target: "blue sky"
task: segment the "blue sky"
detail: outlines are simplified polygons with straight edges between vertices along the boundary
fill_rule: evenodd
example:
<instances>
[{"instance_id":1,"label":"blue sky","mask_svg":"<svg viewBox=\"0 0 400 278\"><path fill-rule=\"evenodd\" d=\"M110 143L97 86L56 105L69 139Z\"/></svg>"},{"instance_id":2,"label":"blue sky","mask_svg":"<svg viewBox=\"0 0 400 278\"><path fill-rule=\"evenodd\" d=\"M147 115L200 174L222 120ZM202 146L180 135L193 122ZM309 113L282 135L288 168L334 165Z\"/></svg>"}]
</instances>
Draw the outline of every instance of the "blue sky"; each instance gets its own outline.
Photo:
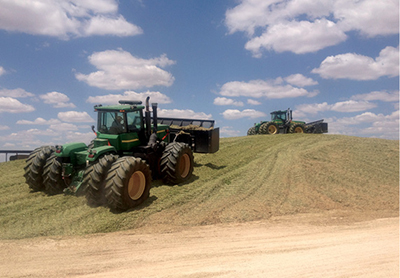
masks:
<instances>
[{"instance_id":1,"label":"blue sky","mask_svg":"<svg viewBox=\"0 0 400 278\"><path fill-rule=\"evenodd\" d=\"M88 143L94 136L90 128L95 123L96 115L92 109L95 104L112 104L121 99L143 100L148 96L159 105L159 116L213 119L221 130L221 137L244 136L255 122L270 119L270 111L292 108L294 119L308 121L323 119L330 124L328 133L399 140L399 2L395 0L286 0L230 0L222 1L200 0L135 0L125 1L103 0L0 0L0 149L31 149L43 145L52 145L78 141Z\"/></svg>"}]
</instances>

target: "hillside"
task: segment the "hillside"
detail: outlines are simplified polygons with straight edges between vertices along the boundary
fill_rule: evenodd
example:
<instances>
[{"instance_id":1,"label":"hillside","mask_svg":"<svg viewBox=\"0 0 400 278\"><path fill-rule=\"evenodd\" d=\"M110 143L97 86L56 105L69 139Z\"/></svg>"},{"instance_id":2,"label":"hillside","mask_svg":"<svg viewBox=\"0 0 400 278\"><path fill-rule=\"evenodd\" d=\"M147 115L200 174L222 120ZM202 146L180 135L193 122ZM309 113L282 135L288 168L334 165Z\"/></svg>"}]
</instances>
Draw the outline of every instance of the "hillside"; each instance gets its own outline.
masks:
<instances>
[{"instance_id":1,"label":"hillside","mask_svg":"<svg viewBox=\"0 0 400 278\"><path fill-rule=\"evenodd\" d=\"M176 227L265 220L280 216L329 213L330 220L342 217L350 219L369 219L399 215L399 141L331 135L289 134L276 136L258 136L227 138L221 139L220 150L215 154L195 154L194 177L189 183L172 186L168 186L154 180L149 199L143 205L134 210L122 213L113 213L105 207L93 208L87 206L85 197L63 196L65 195L48 196L41 192L31 193L23 178L24 161L0 163L0 239L6 239L56 235L72 235L109 232L144 227L148 229L170 229ZM323 223L327 218L314 219Z\"/></svg>"}]
</instances>

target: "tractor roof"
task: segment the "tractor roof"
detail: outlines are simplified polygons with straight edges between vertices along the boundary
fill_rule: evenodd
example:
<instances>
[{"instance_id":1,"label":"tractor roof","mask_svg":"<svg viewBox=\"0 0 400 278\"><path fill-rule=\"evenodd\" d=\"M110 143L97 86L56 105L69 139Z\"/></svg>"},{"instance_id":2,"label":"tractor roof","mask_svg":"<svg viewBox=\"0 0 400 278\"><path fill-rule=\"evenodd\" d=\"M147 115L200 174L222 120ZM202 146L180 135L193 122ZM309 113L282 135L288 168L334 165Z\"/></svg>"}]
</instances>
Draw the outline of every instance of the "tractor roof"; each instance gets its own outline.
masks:
<instances>
[{"instance_id":1,"label":"tractor roof","mask_svg":"<svg viewBox=\"0 0 400 278\"><path fill-rule=\"evenodd\" d=\"M278 111L274 111L269 114L285 113L288 112L286 111L288 110L276 110Z\"/></svg>"},{"instance_id":2,"label":"tractor roof","mask_svg":"<svg viewBox=\"0 0 400 278\"><path fill-rule=\"evenodd\" d=\"M143 102L139 101L120 101L120 104L118 105L106 105L108 106L96 105L94 107L95 111L107 111L126 112L131 112L139 110L143 110L145 108L143 105L139 105Z\"/></svg>"}]
</instances>

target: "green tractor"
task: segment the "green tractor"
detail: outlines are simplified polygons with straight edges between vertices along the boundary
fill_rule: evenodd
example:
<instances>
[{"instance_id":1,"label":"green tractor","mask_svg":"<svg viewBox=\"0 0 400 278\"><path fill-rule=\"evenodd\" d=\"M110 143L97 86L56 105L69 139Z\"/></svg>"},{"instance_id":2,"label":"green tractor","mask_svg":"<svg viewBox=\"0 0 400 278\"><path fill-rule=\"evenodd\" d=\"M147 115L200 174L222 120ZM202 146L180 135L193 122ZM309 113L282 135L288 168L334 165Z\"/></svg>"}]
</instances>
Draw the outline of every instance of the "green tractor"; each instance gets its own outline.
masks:
<instances>
[{"instance_id":1,"label":"green tractor","mask_svg":"<svg viewBox=\"0 0 400 278\"><path fill-rule=\"evenodd\" d=\"M266 134L292 133L328 133L328 124L323 122L323 120L314 121L314 122L307 123L303 121L292 121L292 110L289 109L285 110L280 110L271 112L271 121L262 121L256 124L248 130L247 135Z\"/></svg>"},{"instance_id":2,"label":"green tractor","mask_svg":"<svg viewBox=\"0 0 400 278\"><path fill-rule=\"evenodd\" d=\"M158 124L157 111L157 104L152 105L152 117L149 108L149 98L146 98L146 106L142 106L140 101L119 101L120 105L107 106L97 105L93 108L98 114L98 126L97 133L92 125L96 138L88 145L81 143L70 143L53 147L45 146L35 149L26 160L25 175L26 182L33 191L44 191L50 195L61 193L66 193L86 196L88 204L92 206L107 205L110 209L123 211L137 206L144 202L149 196L152 179L162 178L168 184L177 184L189 181L192 176L193 168L193 151L199 149L203 152L216 152L219 148L219 128L194 134L182 132L173 135L169 126L165 124Z\"/></svg>"}]
</instances>

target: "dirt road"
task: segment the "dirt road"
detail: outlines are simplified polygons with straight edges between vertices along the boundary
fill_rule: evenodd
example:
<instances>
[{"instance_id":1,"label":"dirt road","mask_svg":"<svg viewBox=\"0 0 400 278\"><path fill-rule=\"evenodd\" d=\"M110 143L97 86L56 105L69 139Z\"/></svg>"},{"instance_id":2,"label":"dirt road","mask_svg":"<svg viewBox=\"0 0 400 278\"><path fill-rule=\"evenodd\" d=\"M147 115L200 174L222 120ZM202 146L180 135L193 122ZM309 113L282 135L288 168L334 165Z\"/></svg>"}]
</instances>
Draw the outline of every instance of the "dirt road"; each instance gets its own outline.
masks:
<instances>
[{"instance_id":1,"label":"dirt road","mask_svg":"<svg viewBox=\"0 0 400 278\"><path fill-rule=\"evenodd\" d=\"M256 222L241 224L205 226L172 231L154 232L149 234L144 231L130 231L81 237L43 238L9 241L0 241L0 277L186 277L364 277L399 277L399 218L386 218L361 223L331 226L313 225L290 221L264 222Z\"/></svg>"}]
</instances>

